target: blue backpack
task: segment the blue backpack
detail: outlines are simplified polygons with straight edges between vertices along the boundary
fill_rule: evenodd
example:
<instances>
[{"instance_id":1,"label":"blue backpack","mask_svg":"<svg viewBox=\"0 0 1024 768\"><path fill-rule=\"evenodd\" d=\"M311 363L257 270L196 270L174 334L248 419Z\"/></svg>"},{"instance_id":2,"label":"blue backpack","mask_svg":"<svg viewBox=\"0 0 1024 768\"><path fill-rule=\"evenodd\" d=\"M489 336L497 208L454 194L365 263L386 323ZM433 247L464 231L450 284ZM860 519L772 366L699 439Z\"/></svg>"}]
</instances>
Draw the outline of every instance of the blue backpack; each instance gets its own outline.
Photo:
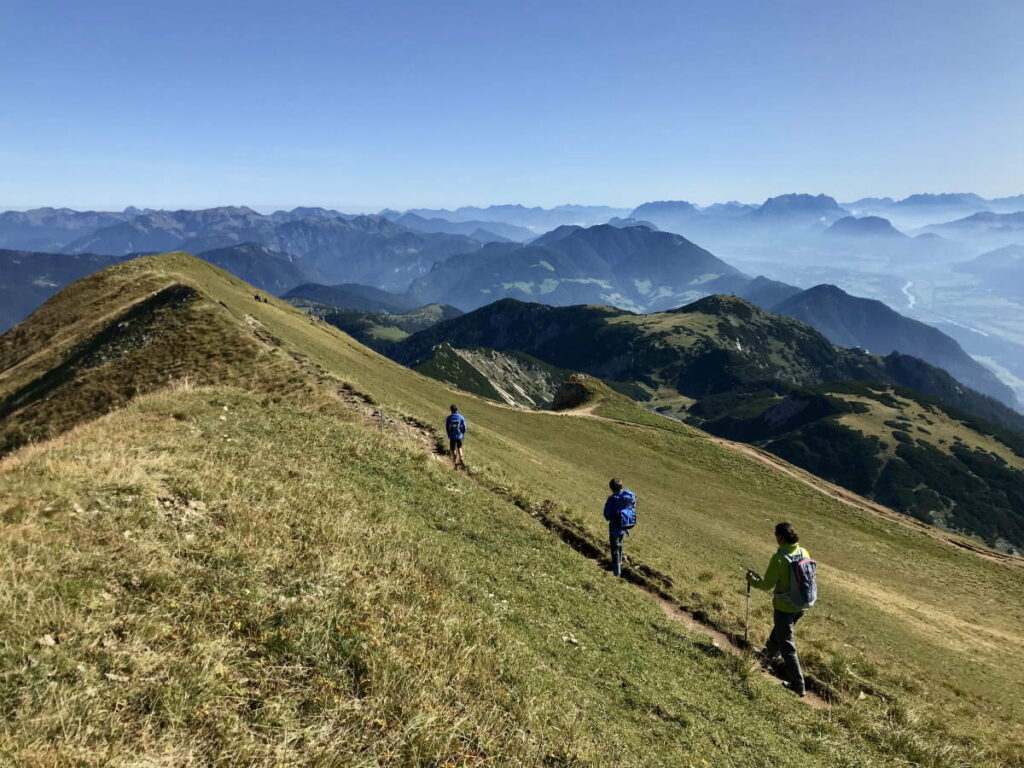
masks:
<instances>
[{"instance_id":1,"label":"blue backpack","mask_svg":"<svg viewBox=\"0 0 1024 768\"><path fill-rule=\"evenodd\" d=\"M802 611L813 607L817 599L816 568L816 562L809 557L806 551L801 548L792 555L780 552L787 562L789 567L790 585L788 599L794 608Z\"/></svg>"},{"instance_id":2,"label":"blue backpack","mask_svg":"<svg viewBox=\"0 0 1024 768\"><path fill-rule=\"evenodd\" d=\"M465 423L463 417L458 413L451 413L446 420L446 431L449 439L462 439L465 433Z\"/></svg>"},{"instance_id":3,"label":"blue backpack","mask_svg":"<svg viewBox=\"0 0 1024 768\"><path fill-rule=\"evenodd\" d=\"M616 494L619 504L618 512L620 529L629 529L635 526L637 521L636 504L637 500L635 495L630 491L624 490Z\"/></svg>"}]
</instances>

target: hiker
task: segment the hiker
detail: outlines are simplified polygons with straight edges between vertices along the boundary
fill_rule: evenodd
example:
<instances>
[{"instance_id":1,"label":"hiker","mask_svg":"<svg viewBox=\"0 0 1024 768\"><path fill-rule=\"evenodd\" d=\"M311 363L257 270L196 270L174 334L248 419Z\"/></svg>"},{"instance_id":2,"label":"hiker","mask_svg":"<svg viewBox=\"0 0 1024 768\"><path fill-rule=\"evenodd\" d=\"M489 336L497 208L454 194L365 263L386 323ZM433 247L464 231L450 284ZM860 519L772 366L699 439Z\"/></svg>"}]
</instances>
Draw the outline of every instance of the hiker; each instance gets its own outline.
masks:
<instances>
[{"instance_id":1,"label":"hiker","mask_svg":"<svg viewBox=\"0 0 1024 768\"><path fill-rule=\"evenodd\" d=\"M446 420L445 425L447 435L449 439L450 450L455 468L461 467L465 468L463 453L463 440L467 429L467 425L464 417L460 414L456 405L452 404L450 407L450 413Z\"/></svg>"},{"instance_id":2,"label":"hiker","mask_svg":"<svg viewBox=\"0 0 1024 768\"><path fill-rule=\"evenodd\" d=\"M805 683L794 639L794 627L806 609L812 607L816 599L816 565L806 550L798 544L800 537L789 522L780 522L775 527L775 537L779 548L772 557L763 578L748 568L746 575L747 583L754 588L773 592L773 627L764 649L758 654L765 662L770 663L781 654L785 665L786 679L782 685L800 697L805 696Z\"/></svg>"},{"instance_id":3,"label":"hiker","mask_svg":"<svg viewBox=\"0 0 1024 768\"><path fill-rule=\"evenodd\" d=\"M611 494L606 501L604 508L604 517L609 523L609 535L612 570L616 577L621 577L622 571L622 548L624 538L636 523L636 506L637 498L630 490L624 489L622 483L618 479L612 478L609 483Z\"/></svg>"}]
</instances>

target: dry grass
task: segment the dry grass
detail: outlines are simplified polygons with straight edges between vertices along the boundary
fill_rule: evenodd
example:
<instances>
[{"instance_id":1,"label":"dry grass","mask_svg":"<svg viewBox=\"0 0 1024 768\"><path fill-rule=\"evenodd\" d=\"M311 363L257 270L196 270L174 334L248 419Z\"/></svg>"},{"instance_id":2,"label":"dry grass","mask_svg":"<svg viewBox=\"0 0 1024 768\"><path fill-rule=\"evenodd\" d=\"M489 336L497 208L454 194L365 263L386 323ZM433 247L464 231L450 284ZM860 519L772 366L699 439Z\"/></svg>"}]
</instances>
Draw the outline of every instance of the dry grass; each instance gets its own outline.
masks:
<instances>
[{"instance_id":1,"label":"dry grass","mask_svg":"<svg viewBox=\"0 0 1024 768\"><path fill-rule=\"evenodd\" d=\"M184 388L144 398L128 409L67 434L46 447L29 447L4 461L0 582L0 755L21 766L280 765L397 766L705 765L817 765L882 766L886 759L854 732L810 711L662 618L654 602L581 559L514 506L453 475L414 445L329 415L234 391ZM805 742L795 751L785 733L803 732Z\"/></svg>"}]
</instances>

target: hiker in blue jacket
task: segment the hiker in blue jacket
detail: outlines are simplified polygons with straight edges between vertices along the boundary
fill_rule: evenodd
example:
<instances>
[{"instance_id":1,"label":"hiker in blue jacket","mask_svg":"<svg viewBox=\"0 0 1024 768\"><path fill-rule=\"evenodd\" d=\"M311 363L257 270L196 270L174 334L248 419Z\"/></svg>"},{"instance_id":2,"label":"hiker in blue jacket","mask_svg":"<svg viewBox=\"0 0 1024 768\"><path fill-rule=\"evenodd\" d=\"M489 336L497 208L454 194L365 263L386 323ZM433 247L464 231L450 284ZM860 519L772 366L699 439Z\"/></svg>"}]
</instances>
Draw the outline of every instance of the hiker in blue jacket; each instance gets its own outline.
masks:
<instances>
[{"instance_id":1,"label":"hiker in blue jacket","mask_svg":"<svg viewBox=\"0 0 1024 768\"><path fill-rule=\"evenodd\" d=\"M604 508L604 517L608 522L612 570L617 577L621 577L622 569L622 548L624 538L636 523L636 497L629 489L624 489L621 482L614 478L609 481L609 487L612 493L606 501Z\"/></svg>"},{"instance_id":2,"label":"hiker in blue jacket","mask_svg":"<svg viewBox=\"0 0 1024 768\"><path fill-rule=\"evenodd\" d=\"M450 413L446 420L445 425L446 432L449 440L450 452L452 456L454 469L460 467L465 469L465 465L463 457L463 440L467 430L467 425L464 417L460 414L456 405L452 404L450 407Z\"/></svg>"}]
</instances>

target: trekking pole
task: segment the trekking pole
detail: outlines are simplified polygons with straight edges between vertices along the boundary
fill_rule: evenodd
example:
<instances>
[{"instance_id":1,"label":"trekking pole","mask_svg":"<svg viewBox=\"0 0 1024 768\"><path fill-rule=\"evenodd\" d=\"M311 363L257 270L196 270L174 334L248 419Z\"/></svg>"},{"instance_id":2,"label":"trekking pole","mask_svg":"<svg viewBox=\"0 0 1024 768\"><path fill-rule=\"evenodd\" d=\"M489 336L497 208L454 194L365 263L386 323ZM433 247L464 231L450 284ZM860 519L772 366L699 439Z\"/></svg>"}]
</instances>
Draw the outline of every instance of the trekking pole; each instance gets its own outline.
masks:
<instances>
[{"instance_id":1,"label":"trekking pole","mask_svg":"<svg viewBox=\"0 0 1024 768\"><path fill-rule=\"evenodd\" d=\"M751 586L749 581L746 582L746 600L745 621L744 642L746 646L749 646L749 620L750 602Z\"/></svg>"}]
</instances>

